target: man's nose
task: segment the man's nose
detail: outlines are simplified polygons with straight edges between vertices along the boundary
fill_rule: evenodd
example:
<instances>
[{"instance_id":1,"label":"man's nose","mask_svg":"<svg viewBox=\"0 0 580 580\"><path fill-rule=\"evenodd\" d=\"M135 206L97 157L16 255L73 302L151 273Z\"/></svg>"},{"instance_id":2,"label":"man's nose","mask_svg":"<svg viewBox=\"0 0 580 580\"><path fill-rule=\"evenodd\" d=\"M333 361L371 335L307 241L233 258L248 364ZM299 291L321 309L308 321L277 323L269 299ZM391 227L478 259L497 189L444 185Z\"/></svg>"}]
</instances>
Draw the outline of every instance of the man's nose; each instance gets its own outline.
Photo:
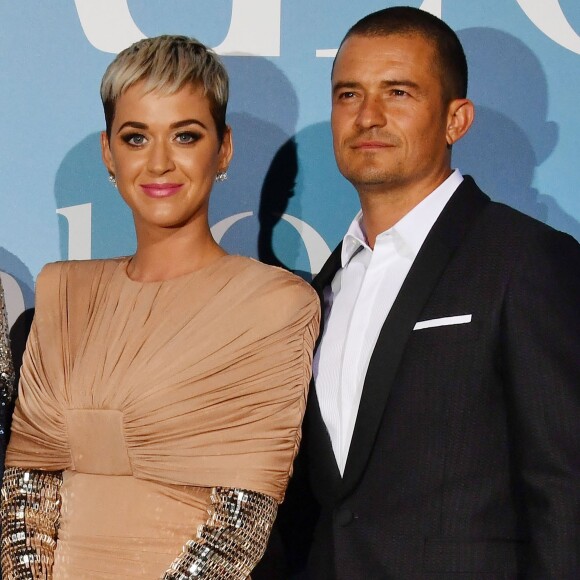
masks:
<instances>
[{"instance_id":1,"label":"man's nose","mask_svg":"<svg viewBox=\"0 0 580 580\"><path fill-rule=\"evenodd\" d=\"M378 95L367 95L364 98L360 106L357 117L357 124L363 128L370 128L376 126L382 126L386 124L386 110L384 100Z\"/></svg>"}]
</instances>

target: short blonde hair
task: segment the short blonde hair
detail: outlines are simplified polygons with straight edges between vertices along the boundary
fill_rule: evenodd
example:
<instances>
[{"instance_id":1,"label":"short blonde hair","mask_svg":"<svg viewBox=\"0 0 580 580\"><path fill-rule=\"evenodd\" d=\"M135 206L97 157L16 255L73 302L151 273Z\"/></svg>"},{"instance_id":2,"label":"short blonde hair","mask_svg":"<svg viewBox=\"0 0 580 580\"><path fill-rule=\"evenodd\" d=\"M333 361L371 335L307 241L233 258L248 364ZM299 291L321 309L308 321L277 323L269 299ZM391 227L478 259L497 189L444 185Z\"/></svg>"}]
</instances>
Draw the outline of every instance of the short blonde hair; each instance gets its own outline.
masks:
<instances>
[{"instance_id":1,"label":"short blonde hair","mask_svg":"<svg viewBox=\"0 0 580 580\"><path fill-rule=\"evenodd\" d=\"M219 139L222 140L226 127L226 112L229 90L229 82L226 70L216 53L195 39L183 36L171 35L164 35L138 41L118 54L108 67L102 79L100 92L104 110L107 134L110 138L117 100L129 88L139 82L144 82L147 92L159 91L166 94L174 94L189 84L202 88L210 103L210 110L215 123Z\"/></svg>"}]
</instances>

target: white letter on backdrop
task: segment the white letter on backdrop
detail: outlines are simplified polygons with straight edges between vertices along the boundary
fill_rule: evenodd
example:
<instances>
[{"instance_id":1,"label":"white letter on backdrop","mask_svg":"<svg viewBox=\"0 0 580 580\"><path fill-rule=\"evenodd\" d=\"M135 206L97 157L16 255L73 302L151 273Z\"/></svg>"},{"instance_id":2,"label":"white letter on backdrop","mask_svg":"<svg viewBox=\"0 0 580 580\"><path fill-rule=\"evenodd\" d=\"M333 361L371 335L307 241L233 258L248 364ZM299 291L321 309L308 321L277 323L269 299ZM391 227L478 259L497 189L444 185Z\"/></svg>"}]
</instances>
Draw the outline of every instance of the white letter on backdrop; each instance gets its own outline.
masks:
<instances>
[{"instance_id":1,"label":"white letter on backdrop","mask_svg":"<svg viewBox=\"0 0 580 580\"><path fill-rule=\"evenodd\" d=\"M528 17L544 34L557 43L575 53L580 54L580 36L571 26L562 10L558 0L516 0L521 8Z\"/></svg>"},{"instance_id":2,"label":"white letter on backdrop","mask_svg":"<svg viewBox=\"0 0 580 580\"><path fill-rule=\"evenodd\" d=\"M82 28L89 42L96 48L104 52L116 54L133 43L145 37L132 18L126 0L74 0Z\"/></svg>"},{"instance_id":3,"label":"white letter on backdrop","mask_svg":"<svg viewBox=\"0 0 580 580\"><path fill-rule=\"evenodd\" d=\"M305 245L308 256L312 275L317 275L332 252L324 240L317 231L304 221L288 214L282 214L283 219L293 226L300 235Z\"/></svg>"},{"instance_id":4,"label":"white letter on backdrop","mask_svg":"<svg viewBox=\"0 0 580 580\"><path fill-rule=\"evenodd\" d=\"M211 228L211 232L214 239L219 244L227 231L236 223L244 218L252 216L253 212L244 212L232 215L226 218L215 224Z\"/></svg>"},{"instance_id":5,"label":"white letter on backdrop","mask_svg":"<svg viewBox=\"0 0 580 580\"><path fill-rule=\"evenodd\" d=\"M420 8L425 11L430 13L439 18L442 18L442 0L424 0Z\"/></svg>"},{"instance_id":6,"label":"white letter on backdrop","mask_svg":"<svg viewBox=\"0 0 580 580\"><path fill-rule=\"evenodd\" d=\"M240 54L260 56L280 56L281 0L232 0L232 10L229 30L223 42L214 49L221 55L233 55ZM117 53L133 43L145 37L132 18L126 0L75 0L76 8L84 32L91 45L104 52Z\"/></svg>"},{"instance_id":7,"label":"white letter on backdrop","mask_svg":"<svg viewBox=\"0 0 580 580\"><path fill-rule=\"evenodd\" d=\"M213 49L219 54L224 55L233 55L276 56L280 56L281 0L232 0L232 15L229 29L226 37L223 42Z\"/></svg>"},{"instance_id":8,"label":"white letter on backdrop","mask_svg":"<svg viewBox=\"0 0 580 580\"><path fill-rule=\"evenodd\" d=\"M64 216L68 223L68 260L83 260L91 258L91 221L92 203L87 203L78 205L61 208L56 210L57 214Z\"/></svg>"}]
</instances>

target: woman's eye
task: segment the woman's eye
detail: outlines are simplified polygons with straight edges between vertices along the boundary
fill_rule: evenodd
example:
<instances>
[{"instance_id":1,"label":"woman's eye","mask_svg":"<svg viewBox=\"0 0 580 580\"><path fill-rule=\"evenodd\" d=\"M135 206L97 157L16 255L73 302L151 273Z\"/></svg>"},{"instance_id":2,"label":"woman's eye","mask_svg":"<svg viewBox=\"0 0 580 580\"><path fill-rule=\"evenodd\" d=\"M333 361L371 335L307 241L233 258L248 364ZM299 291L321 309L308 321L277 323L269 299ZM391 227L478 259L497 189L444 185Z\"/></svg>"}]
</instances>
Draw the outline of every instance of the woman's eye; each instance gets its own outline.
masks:
<instances>
[{"instance_id":1,"label":"woman's eye","mask_svg":"<svg viewBox=\"0 0 580 580\"><path fill-rule=\"evenodd\" d=\"M190 132L183 132L176 135L176 141L181 144L187 144L196 142L202 136L198 134Z\"/></svg>"},{"instance_id":2,"label":"woman's eye","mask_svg":"<svg viewBox=\"0 0 580 580\"><path fill-rule=\"evenodd\" d=\"M122 137L124 141L130 145L131 145L136 147L141 146L146 142L146 138L143 135L139 134L134 133L130 134L127 134Z\"/></svg>"}]
</instances>

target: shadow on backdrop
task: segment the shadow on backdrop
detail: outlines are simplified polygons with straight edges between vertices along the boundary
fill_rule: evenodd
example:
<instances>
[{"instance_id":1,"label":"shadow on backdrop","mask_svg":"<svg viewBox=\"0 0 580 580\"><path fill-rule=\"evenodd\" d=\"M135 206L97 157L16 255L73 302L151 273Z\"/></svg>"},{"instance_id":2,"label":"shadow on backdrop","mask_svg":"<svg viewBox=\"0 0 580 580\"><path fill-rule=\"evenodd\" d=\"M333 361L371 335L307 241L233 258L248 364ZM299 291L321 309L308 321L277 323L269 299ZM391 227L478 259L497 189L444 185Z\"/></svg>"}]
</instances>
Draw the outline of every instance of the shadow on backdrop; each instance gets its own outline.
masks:
<instances>
[{"instance_id":1,"label":"shadow on backdrop","mask_svg":"<svg viewBox=\"0 0 580 580\"><path fill-rule=\"evenodd\" d=\"M25 308L32 308L34 304L34 280L30 271L26 265L15 255L4 248L0 246L0 270L8 274L14 278L18 284L22 293Z\"/></svg>"},{"instance_id":2,"label":"shadow on backdrop","mask_svg":"<svg viewBox=\"0 0 580 580\"><path fill-rule=\"evenodd\" d=\"M466 173L472 174L482 189L497 201L503 202L556 228L568 232L580 240L580 223L562 209L555 198L534 188L533 183L535 168L541 165L555 149L558 141L558 125L548 119L548 95L547 80L539 59L523 42L508 33L488 28L469 28L458 33L465 50L470 69L469 95L476 105L476 118L471 130L454 148L453 164Z\"/></svg>"},{"instance_id":3,"label":"shadow on backdrop","mask_svg":"<svg viewBox=\"0 0 580 580\"><path fill-rule=\"evenodd\" d=\"M338 171L333 152L330 122L322 122L308 126L299 132L278 151L268 172L262 193L262 206L269 211L261 211L261 226L264 232L260 247L264 261L276 264L280 255L287 257L291 251L291 257L295 259L292 269L306 280L311 281L311 271L318 272L332 250L342 238L353 218L360 208L357 193L349 182ZM267 217L273 213L277 215L284 212L295 216L314 229L316 233L303 232L302 236L295 230L281 237L279 229L274 232L275 220ZM276 198L275 191L285 191L284 200Z\"/></svg>"},{"instance_id":4,"label":"shadow on backdrop","mask_svg":"<svg viewBox=\"0 0 580 580\"><path fill-rule=\"evenodd\" d=\"M337 167L333 150L331 126L329 120L307 126L295 135L297 147L299 172L296 181L295 196L302 204L305 219L316 229L325 240L331 250L341 241L355 215L360 209L358 194L354 188L340 173Z\"/></svg>"},{"instance_id":5,"label":"shadow on backdrop","mask_svg":"<svg viewBox=\"0 0 580 580\"><path fill-rule=\"evenodd\" d=\"M100 133L96 132L90 134L68 152L64 158L56 174L54 190L56 205L58 209L83 204L92 203L92 218L91 229L92 235L91 258L103 258L134 253L135 237L131 213L116 189L108 180L108 174L101 160ZM69 255L68 241L69 235L69 225L67 219L59 215L59 234L61 259L66 260Z\"/></svg>"},{"instance_id":6,"label":"shadow on backdrop","mask_svg":"<svg viewBox=\"0 0 580 580\"><path fill-rule=\"evenodd\" d=\"M294 270L298 252L297 245L292 238L291 226L281 221L281 216L285 211L292 196L297 166L295 149L291 137L295 131L298 114L297 96L290 82L281 70L268 60L254 56L250 57L223 57L230 77L230 95L228 121L233 130L234 154L228 173L228 181L215 185L210 204L210 224L214 225L222 220L244 213L252 213L235 222L225 231L220 243L230 253L248 255L269 264ZM281 230L288 239L279 255L274 250L274 229Z\"/></svg>"},{"instance_id":7,"label":"shadow on backdrop","mask_svg":"<svg viewBox=\"0 0 580 580\"><path fill-rule=\"evenodd\" d=\"M275 155L267 171L261 191L259 211L258 215L260 227L258 238L258 256L261 261L268 264L285 268L294 266L298 255L298 247L294 246L294 251L290 257L286 252L284 258L289 266L287 266L279 259L274 250L273 244L274 228L280 221L282 215L286 213L291 199L294 195L295 182L298 171L297 153L295 140L291 138L282 145ZM303 277L308 273L302 272Z\"/></svg>"}]
</instances>

